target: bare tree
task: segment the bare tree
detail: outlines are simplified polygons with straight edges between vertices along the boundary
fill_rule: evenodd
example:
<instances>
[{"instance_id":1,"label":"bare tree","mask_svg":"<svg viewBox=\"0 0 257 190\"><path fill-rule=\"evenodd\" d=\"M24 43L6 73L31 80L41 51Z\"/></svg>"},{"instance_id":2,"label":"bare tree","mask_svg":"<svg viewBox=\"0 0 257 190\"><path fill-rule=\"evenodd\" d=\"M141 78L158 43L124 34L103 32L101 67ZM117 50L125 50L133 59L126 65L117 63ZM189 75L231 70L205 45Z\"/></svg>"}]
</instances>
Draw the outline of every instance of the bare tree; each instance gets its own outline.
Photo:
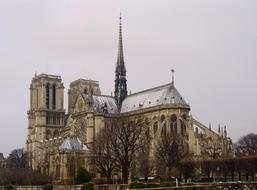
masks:
<instances>
[{"instance_id":1,"label":"bare tree","mask_svg":"<svg viewBox=\"0 0 257 190\"><path fill-rule=\"evenodd\" d=\"M150 129L148 128L145 129L142 135L141 145L140 150L137 156L137 162L139 173L142 177L143 176L146 182L148 181L148 177L154 174L154 160L151 155L151 145L152 139L150 133Z\"/></svg>"},{"instance_id":2,"label":"bare tree","mask_svg":"<svg viewBox=\"0 0 257 190\"><path fill-rule=\"evenodd\" d=\"M97 173L98 172L102 174L107 177L107 182L110 183L112 179L113 172L116 170L117 170L117 164L115 155L111 138L112 138L112 129L111 127L107 125L106 127L102 129L96 137L93 148L94 158L94 162Z\"/></svg>"},{"instance_id":3,"label":"bare tree","mask_svg":"<svg viewBox=\"0 0 257 190\"><path fill-rule=\"evenodd\" d=\"M251 133L249 134L248 134L240 138L238 142L236 144L236 154L239 155L252 155L257 154L257 134Z\"/></svg>"},{"instance_id":4,"label":"bare tree","mask_svg":"<svg viewBox=\"0 0 257 190\"><path fill-rule=\"evenodd\" d=\"M6 160L6 167L0 170L0 184L13 183L11 184L20 185L31 185L36 184L34 185L48 183L51 179L47 176L43 176L38 172L34 172L30 167L29 169L28 162L27 153L22 149L14 149L10 154Z\"/></svg>"},{"instance_id":5,"label":"bare tree","mask_svg":"<svg viewBox=\"0 0 257 190\"><path fill-rule=\"evenodd\" d=\"M8 157L6 162L7 164L7 168L17 169L26 168L28 167L28 160L27 153L23 150L25 149L16 149L12 151Z\"/></svg>"},{"instance_id":6,"label":"bare tree","mask_svg":"<svg viewBox=\"0 0 257 190\"><path fill-rule=\"evenodd\" d=\"M173 133L166 133L161 136L156 145L155 153L156 165L164 171L161 172L165 171L165 176L169 181L172 177L172 175L178 175L178 173L174 171L178 170L179 162L185 158L187 157L189 149L188 150L188 145L181 135Z\"/></svg>"},{"instance_id":7,"label":"bare tree","mask_svg":"<svg viewBox=\"0 0 257 190\"><path fill-rule=\"evenodd\" d=\"M113 147L113 151L117 160L117 163L121 171L122 175L122 182L124 183L128 183L129 173L132 163L135 160L137 152L140 150L141 144L141 135L144 129L144 125L142 121L139 119L136 121L130 121L123 119L115 122L112 126L112 139L111 137Z\"/></svg>"}]
</instances>

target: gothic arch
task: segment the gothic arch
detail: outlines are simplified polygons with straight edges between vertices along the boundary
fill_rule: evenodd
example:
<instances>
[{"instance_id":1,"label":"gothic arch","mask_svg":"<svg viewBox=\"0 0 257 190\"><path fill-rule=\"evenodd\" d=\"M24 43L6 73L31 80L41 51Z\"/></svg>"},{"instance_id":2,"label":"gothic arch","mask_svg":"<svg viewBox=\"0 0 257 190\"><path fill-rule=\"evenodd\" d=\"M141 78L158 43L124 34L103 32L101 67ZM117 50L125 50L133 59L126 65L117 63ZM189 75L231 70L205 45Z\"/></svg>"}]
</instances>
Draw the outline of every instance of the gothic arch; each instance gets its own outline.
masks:
<instances>
[{"instance_id":1,"label":"gothic arch","mask_svg":"<svg viewBox=\"0 0 257 190\"><path fill-rule=\"evenodd\" d=\"M157 133L158 129L158 120L156 116L154 116L153 119L153 127L154 137Z\"/></svg>"},{"instance_id":2,"label":"gothic arch","mask_svg":"<svg viewBox=\"0 0 257 190\"><path fill-rule=\"evenodd\" d=\"M163 123L165 120L165 116L163 115L161 115L161 122Z\"/></svg>"},{"instance_id":3,"label":"gothic arch","mask_svg":"<svg viewBox=\"0 0 257 190\"><path fill-rule=\"evenodd\" d=\"M177 133L177 118L176 114L172 114L170 118L170 131L176 133Z\"/></svg>"},{"instance_id":4,"label":"gothic arch","mask_svg":"<svg viewBox=\"0 0 257 190\"><path fill-rule=\"evenodd\" d=\"M161 127L162 125L161 130L161 135L165 135L167 133L166 124L165 116L163 115L161 115L161 120L160 118L161 122Z\"/></svg>"},{"instance_id":5,"label":"gothic arch","mask_svg":"<svg viewBox=\"0 0 257 190\"><path fill-rule=\"evenodd\" d=\"M187 131L186 126L186 119L185 121L182 115L182 118L180 120L180 125L181 135L186 135Z\"/></svg>"}]
</instances>

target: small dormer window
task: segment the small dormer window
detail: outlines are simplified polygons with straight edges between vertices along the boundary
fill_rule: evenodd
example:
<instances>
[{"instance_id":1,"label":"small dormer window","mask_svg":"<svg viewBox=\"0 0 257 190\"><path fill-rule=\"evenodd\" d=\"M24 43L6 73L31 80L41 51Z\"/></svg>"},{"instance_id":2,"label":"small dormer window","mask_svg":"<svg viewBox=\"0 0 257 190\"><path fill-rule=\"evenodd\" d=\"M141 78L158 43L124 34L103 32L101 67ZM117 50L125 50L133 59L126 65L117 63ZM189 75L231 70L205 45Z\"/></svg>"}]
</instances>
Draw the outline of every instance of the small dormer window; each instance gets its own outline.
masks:
<instances>
[{"instance_id":1,"label":"small dormer window","mask_svg":"<svg viewBox=\"0 0 257 190\"><path fill-rule=\"evenodd\" d=\"M171 102L173 104L175 104L175 97L173 95Z\"/></svg>"}]
</instances>

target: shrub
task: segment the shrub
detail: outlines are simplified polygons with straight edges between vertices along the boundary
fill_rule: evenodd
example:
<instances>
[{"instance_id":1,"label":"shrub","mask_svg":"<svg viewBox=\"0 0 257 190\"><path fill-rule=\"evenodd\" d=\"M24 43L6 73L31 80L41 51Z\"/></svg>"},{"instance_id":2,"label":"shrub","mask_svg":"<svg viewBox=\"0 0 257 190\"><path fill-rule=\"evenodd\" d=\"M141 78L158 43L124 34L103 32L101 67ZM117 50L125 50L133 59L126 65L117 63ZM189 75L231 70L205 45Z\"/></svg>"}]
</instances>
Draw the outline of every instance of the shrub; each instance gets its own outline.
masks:
<instances>
[{"instance_id":1,"label":"shrub","mask_svg":"<svg viewBox=\"0 0 257 190\"><path fill-rule=\"evenodd\" d=\"M160 185L160 187L172 187L176 186L176 182L161 182Z\"/></svg>"},{"instance_id":2,"label":"shrub","mask_svg":"<svg viewBox=\"0 0 257 190\"><path fill-rule=\"evenodd\" d=\"M53 190L53 185L51 184L47 184L43 186L43 190Z\"/></svg>"},{"instance_id":3,"label":"shrub","mask_svg":"<svg viewBox=\"0 0 257 190\"><path fill-rule=\"evenodd\" d=\"M160 184L154 183L147 183L146 185L145 183L145 188L159 188L160 186Z\"/></svg>"},{"instance_id":4,"label":"shrub","mask_svg":"<svg viewBox=\"0 0 257 190\"><path fill-rule=\"evenodd\" d=\"M14 186L10 184L6 184L5 186L4 184L4 190L13 190L14 188Z\"/></svg>"},{"instance_id":5,"label":"shrub","mask_svg":"<svg viewBox=\"0 0 257 190\"><path fill-rule=\"evenodd\" d=\"M196 184L193 183L183 183L182 186L192 186Z\"/></svg>"},{"instance_id":6,"label":"shrub","mask_svg":"<svg viewBox=\"0 0 257 190\"><path fill-rule=\"evenodd\" d=\"M78 183L86 183L90 182L92 178L91 179L91 175L84 167L83 169L82 167L78 169L77 180Z\"/></svg>"},{"instance_id":7,"label":"shrub","mask_svg":"<svg viewBox=\"0 0 257 190\"><path fill-rule=\"evenodd\" d=\"M82 185L81 190L93 190L94 188L94 184L91 182L83 184L83 187Z\"/></svg>"},{"instance_id":8,"label":"shrub","mask_svg":"<svg viewBox=\"0 0 257 190\"><path fill-rule=\"evenodd\" d=\"M137 189L144 188L147 186L143 183L137 182L133 182L129 184L129 189Z\"/></svg>"}]
</instances>

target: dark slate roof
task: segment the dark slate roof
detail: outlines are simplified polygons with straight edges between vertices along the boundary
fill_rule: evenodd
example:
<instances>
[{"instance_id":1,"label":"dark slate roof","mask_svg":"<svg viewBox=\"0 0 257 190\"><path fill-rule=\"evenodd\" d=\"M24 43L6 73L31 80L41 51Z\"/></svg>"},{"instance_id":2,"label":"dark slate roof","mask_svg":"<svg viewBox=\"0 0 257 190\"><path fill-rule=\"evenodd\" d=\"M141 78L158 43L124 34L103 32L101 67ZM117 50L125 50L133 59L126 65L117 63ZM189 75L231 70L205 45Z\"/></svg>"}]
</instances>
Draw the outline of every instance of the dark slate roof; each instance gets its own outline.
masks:
<instances>
[{"instance_id":1,"label":"dark slate roof","mask_svg":"<svg viewBox=\"0 0 257 190\"><path fill-rule=\"evenodd\" d=\"M5 160L3 153L0 153L0 161L3 160Z\"/></svg>"},{"instance_id":2,"label":"dark slate roof","mask_svg":"<svg viewBox=\"0 0 257 190\"><path fill-rule=\"evenodd\" d=\"M87 150L87 147L82 144L80 140L76 137L67 137L63 142L59 148L59 150Z\"/></svg>"},{"instance_id":3,"label":"dark slate roof","mask_svg":"<svg viewBox=\"0 0 257 190\"><path fill-rule=\"evenodd\" d=\"M183 98L172 83L170 83L165 85L150 89L127 96L123 102L122 101L121 111L119 112L124 113L141 109L148 108L161 105L168 105L181 106L190 108L190 107Z\"/></svg>"},{"instance_id":4,"label":"dark slate roof","mask_svg":"<svg viewBox=\"0 0 257 190\"><path fill-rule=\"evenodd\" d=\"M94 111L98 111L105 112L106 110L106 113L118 113L118 109L116 101L114 98L115 97L107 96L102 96L104 95L99 96L93 95L93 105Z\"/></svg>"}]
</instances>

